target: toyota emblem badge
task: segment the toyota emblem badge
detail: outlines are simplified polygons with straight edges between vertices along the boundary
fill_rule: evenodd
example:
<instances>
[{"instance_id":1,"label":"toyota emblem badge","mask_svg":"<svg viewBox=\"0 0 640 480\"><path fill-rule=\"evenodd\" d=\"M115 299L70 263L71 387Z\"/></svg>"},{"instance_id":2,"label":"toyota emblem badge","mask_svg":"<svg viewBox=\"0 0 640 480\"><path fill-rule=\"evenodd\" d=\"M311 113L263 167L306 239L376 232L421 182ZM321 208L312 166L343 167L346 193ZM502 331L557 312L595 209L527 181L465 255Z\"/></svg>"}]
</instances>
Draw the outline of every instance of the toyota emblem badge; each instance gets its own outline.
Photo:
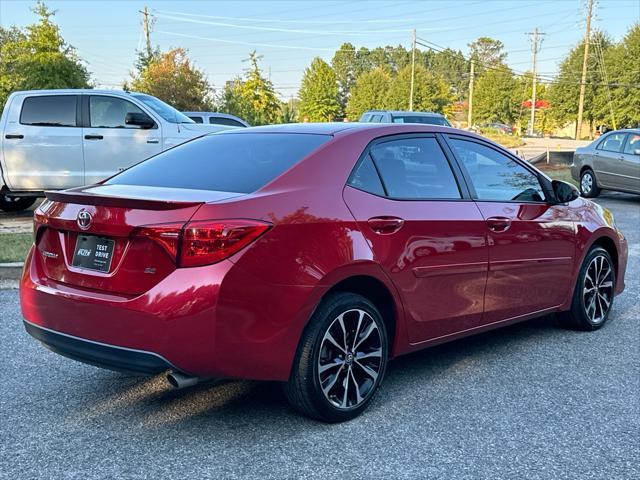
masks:
<instances>
[{"instance_id":1,"label":"toyota emblem badge","mask_svg":"<svg viewBox=\"0 0 640 480\"><path fill-rule=\"evenodd\" d=\"M83 209L78 213L77 218L77 223L80 229L85 230L87 230L91 225L92 219L92 215L87 211Z\"/></svg>"}]
</instances>

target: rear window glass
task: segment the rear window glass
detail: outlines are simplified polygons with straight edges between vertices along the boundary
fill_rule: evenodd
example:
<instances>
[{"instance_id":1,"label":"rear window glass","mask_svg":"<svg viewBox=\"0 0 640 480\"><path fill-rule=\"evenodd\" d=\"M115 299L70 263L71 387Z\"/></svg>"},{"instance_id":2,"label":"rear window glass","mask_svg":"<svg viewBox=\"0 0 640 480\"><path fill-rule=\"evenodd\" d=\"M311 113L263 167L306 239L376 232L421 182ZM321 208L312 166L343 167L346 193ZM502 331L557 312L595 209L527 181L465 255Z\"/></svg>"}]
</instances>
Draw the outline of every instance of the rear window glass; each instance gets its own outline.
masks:
<instances>
[{"instance_id":1,"label":"rear window glass","mask_svg":"<svg viewBox=\"0 0 640 480\"><path fill-rule=\"evenodd\" d=\"M255 191L267 184L310 153L333 137L326 135L266 133L248 133L246 134L215 134L196 139L157 155L117 175L106 183L111 184L136 185L246 193Z\"/></svg>"},{"instance_id":2,"label":"rear window glass","mask_svg":"<svg viewBox=\"0 0 640 480\"><path fill-rule=\"evenodd\" d=\"M398 116L394 115L393 119L393 123L403 123L424 124L428 124L446 126L450 126L449 122L443 117L437 116L419 116L415 115L409 116Z\"/></svg>"},{"instance_id":3,"label":"rear window glass","mask_svg":"<svg viewBox=\"0 0 640 480\"><path fill-rule=\"evenodd\" d=\"M20 119L20 123L25 125L63 127L76 127L76 95L57 95L55 96L36 96L26 98L23 103Z\"/></svg>"}]
</instances>

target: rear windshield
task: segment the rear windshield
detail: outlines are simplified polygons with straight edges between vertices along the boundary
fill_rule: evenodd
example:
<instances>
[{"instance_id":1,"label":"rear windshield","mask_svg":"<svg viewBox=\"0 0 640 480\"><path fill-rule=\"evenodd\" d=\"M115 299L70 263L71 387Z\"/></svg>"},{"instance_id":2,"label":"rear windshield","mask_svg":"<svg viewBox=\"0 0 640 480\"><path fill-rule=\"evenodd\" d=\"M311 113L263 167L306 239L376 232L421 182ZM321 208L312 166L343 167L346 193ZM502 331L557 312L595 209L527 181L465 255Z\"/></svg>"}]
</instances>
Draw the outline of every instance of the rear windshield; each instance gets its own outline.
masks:
<instances>
[{"instance_id":1,"label":"rear windshield","mask_svg":"<svg viewBox=\"0 0 640 480\"><path fill-rule=\"evenodd\" d=\"M399 116L393 115L393 123L401 123L424 124L428 124L446 126L450 126L449 122L443 117L437 116L420 116L416 115L406 116Z\"/></svg>"},{"instance_id":2,"label":"rear windshield","mask_svg":"<svg viewBox=\"0 0 640 480\"><path fill-rule=\"evenodd\" d=\"M159 154L115 176L105 183L109 184L150 186L248 193L258 190L281 174L331 138L327 135L277 133L245 133L241 134L215 134L199 138Z\"/></svg>"}]
</instances>

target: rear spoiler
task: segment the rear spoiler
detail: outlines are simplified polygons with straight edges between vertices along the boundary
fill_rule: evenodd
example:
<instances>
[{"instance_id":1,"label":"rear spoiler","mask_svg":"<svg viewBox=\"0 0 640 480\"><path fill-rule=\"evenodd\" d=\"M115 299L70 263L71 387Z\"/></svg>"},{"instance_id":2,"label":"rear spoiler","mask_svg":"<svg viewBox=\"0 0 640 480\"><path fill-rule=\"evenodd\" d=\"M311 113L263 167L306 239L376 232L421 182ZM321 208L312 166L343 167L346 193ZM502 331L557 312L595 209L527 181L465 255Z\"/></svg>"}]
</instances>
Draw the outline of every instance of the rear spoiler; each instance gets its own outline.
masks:
<instances>
[{"instance_id":1,"label":"rear spoiler","mask_svg":"<svg viewBox=\"0 0 640 480\"><path fill-rule=\"evenodd\" d=\"M129 197L119 196L111 196L102 194L98 195L87 192L81 188L62 191L44 191L45 197L51 201L89 205L130 208L146 210L170 210L190 207L202 204L206 201L180 200L171 200Z\"/></svg>"}]
</instances>

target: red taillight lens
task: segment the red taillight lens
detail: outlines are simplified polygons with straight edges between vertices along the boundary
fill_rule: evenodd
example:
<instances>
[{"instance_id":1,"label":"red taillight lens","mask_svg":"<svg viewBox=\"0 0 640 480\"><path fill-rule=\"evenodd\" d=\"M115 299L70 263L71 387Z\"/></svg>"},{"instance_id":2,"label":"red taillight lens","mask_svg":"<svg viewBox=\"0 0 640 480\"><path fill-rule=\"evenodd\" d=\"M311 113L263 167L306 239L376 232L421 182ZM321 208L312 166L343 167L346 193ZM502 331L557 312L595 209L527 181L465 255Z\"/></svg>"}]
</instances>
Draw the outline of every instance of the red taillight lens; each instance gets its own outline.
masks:
<instances>
[{"instance_id":1,"label":"red taillight lens","mask_svg":"<svg viewBox=\"0 0 640 480\"><path fill-rule=\"evenodd\" d=\"M269 229L270 225L266 223L252 220L223 220L219 221L199 221L191 222L184 227L180 252L179 266L187 267L213 264L233 255L254 241Z\"/></svg>"},{"instance_id":2,"label":"red taillight lens","mask_svg":"<svg viewBox=\"0 0 640 480\"><path fill-rule=\"evenodd\" d=\"M133 237L146 238L152 240L161 246L169 255L175 261L178 255L179 244L182 228L185 223L176 223L172 224L152 225L137 228L132 235Z\"/></svg>"},{"instance_id":3,"label":"red taillight lens","mask_svg":"<svg viewBox=\"0 0 640 480\"><path fill-rule=\"evenodd\" d=\"M214 220L210 221L194 221L185 225L181 223L145 226L137 228L131 236L141 238L147 238L156 242L169 254L179 267L190 267L208 265L218 262L236 253L254 241L272 226L268 223L252 220Z\"/></svg>"}]
</instances>

